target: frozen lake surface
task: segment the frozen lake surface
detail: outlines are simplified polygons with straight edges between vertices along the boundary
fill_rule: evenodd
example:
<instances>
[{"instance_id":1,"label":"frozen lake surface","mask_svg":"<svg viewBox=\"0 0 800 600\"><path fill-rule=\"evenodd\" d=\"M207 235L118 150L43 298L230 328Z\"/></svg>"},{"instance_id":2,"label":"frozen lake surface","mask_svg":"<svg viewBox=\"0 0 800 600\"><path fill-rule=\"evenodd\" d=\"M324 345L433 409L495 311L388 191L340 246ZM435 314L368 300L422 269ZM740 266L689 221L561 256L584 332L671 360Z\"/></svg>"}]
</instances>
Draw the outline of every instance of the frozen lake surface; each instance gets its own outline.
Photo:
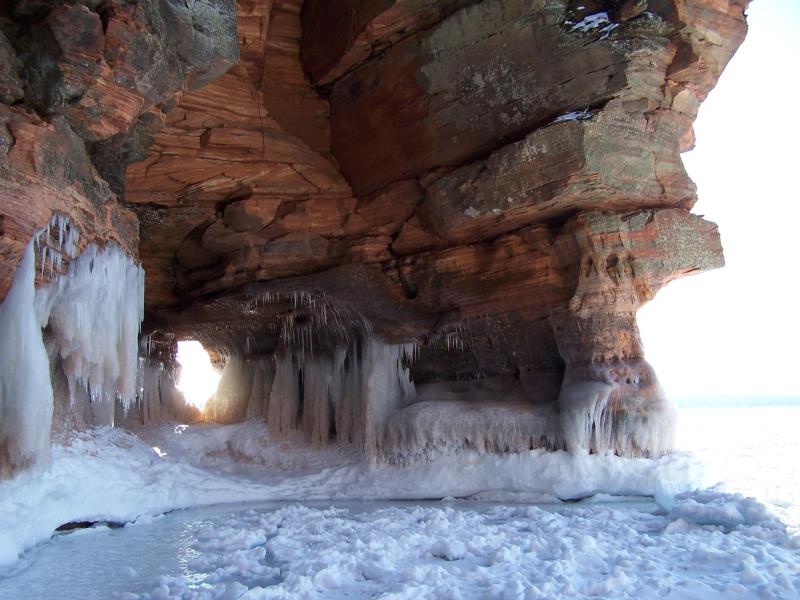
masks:
<instances>
[{"instance_id":1,"label":"frozen lake surface","mask_svg":"<svg viewBox=\"0 0 800 600\"><path fill-rule=\"evenodd\" d=\"M707 469L706 478L709 483L724 482L728 491L755 497L771 506L796 533L800 531L800 435L797 428L800 423L800 405L774 406L738 406L717 408L703 407L680 409L677 447L692 452L704 461Z\"/></svg>"},{"instance_id":2,"label":"frozen lake surface","mask_svg":"<svg viewBox=\"0 0 800 600\"><path fill-rule=\"evenodd\" d=\"M650 501L623 499L576 503L506 504L469 501L395 502L264 502L180 510L158 517L143 517L123 528L100 527L57 536L25 553L22 559L0 571L0 599L39 598L79 599L138 598L517 598L800 598L800 542L758 503L713 491L683 497L669 513ZM727 480L727 490L756 496L796 531L800 522L800 443L794 433L800 414L800 406L682 409L679 444L707 459L710 481Z\"/></svg>"}]
</instances>

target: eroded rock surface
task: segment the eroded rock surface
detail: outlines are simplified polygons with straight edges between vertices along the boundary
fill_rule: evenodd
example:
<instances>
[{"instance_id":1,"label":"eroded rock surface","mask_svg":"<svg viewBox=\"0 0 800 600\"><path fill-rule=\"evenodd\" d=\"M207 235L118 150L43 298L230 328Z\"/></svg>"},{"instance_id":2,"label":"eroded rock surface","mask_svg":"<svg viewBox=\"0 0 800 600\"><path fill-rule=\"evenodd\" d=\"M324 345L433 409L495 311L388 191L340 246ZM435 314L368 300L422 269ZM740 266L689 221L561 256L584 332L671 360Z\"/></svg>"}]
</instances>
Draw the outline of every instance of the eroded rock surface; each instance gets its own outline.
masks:
<instances>
[{"instance_id":1,"label":"eroded rock surface","mask_svg":"<svg viewBox=\"0 0 800 600\"><path fill-rule=\"evenodd\" d=\"M669 448L670 409L639 342L635 311L670 280L723 265L717 227L690 213L697 195L679 157L693 145L692 121L746 32L745 0L652 0L626 3L609 0L249 0L183 3L182 2L18 3L0 40L0 118L2 220L0 295L32 233L58 211L73 218L87 237L119 241L146 269L146 332L196 338L229 360L229 379L250 381L247 390L229 386L208 413L223 421L282 413L276 435L300 428L319 444L337 435L392 459L408 452L408 436L435 446L438 434L418 431L422 414L438 414L437 398L451 407L504 395L561 424L552 436L513 434L517 444L630 453L658 453ZM403 380L406 368L419 393L410 396ZM376 388L392 399L378 408ZM487 447L502 447L496 431Z\"/></svg>"}]
</instances>

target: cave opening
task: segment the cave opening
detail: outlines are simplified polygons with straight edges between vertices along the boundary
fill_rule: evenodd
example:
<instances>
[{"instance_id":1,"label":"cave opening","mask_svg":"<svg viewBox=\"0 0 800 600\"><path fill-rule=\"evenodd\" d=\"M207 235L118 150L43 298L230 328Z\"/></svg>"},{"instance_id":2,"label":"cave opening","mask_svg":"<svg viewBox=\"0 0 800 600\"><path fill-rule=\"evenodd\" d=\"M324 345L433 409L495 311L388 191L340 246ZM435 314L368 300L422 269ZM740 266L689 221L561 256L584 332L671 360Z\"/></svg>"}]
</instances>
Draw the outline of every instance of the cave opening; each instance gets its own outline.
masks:
<instances>
[{"instance_id":1,"label":"cave opening","mask_svg":"<svg viewBox=\"0 0 800 600\"><path fill-rule=\"evenodd\" d=\"M191 340L178 341L177 360L180 366L180 374L176 388L182 392L187 402L202 411L208 401L216 392L220 381L221 375L213 365L209 354L199 341Z\"/></svg>"}]
</instances>

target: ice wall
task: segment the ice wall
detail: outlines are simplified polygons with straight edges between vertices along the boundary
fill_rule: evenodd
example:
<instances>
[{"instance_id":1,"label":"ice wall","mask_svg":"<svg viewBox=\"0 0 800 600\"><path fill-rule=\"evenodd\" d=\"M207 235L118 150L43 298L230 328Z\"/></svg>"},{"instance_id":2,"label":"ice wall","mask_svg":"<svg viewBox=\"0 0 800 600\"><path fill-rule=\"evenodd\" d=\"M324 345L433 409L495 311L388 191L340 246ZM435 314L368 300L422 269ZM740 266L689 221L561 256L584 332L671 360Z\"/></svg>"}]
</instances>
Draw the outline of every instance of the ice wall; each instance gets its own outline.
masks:
<instances>
[{"instance_id":1,"label":"ice wall","mask_svg":"<svg viewBox=\"0 0 800 600\"><path fill-rule=\"evenodd\" d=\"M50 376L50 366L41 331L34 307L35 291L35 262L33 242L25 250L22 262L16 273L12 287L0 308L0 397L0 475L5 478L35 464L46 464L50 457L50 434L53 406L53 393Z\"/></svg>"},{"instance_id":2,"label":"ice wall","mask_svg":"<svg viewBox=\"0 0 800 600\"><path fill-rule=\"evenodd\" d=\"M413 401L416 394L414 385L410 379L408 371L403 365L403 358L414 351L413 345L387 345L373 338L366 345L362 376L363 386L361 392L366 410L364 414L365 449L371 462L377 461L390 415Z\"/></svg>"},{"instance_id":3,"label":"ice wall","mask_svg":"<svg viewBox=\"0 0 800 600\"><path fill-rule=\"evenodd\" d=\"M276 357L276 366L274 380L270 395L267 413L267 423L270 436L277 437L286 437L297 429L299 413L301 409L300 404L300 396L301 392L298 374L298 366L291 352L285 352Z\"/></svg>"},{"instance_id":4,"label":"ice wall","mask_svg":"<svg viewBox=\"0 0 800 600\"><path fill-rule=\"evenodd\" d=\"M567 449L574 454L600 453L613 453L629 456L659 456L673 449L676 420L676 409L663 392L651 367L646 361L640 359L632 361L621 361L578 367L568 367L559 399L561 417L560 421Z\"/></svg>"}]
</instances>

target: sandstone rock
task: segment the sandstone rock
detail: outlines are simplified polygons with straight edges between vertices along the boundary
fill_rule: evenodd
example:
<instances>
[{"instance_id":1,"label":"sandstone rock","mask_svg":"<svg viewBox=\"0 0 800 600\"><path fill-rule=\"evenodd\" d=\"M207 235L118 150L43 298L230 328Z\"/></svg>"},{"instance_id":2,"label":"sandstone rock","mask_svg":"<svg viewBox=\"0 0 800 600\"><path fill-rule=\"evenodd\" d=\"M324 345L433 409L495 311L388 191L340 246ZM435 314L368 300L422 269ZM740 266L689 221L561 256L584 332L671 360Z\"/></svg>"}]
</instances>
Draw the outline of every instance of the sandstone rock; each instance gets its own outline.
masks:
<instances>
[{"instance_id":1,"label":"sandstone rock","mask_svg":"<svg viewBox=\"0 0 800 600\"><path fill-rule=\"evenodd\" d=\"M323 0L307 0L303 5L302 19L303 31L303 64L314 84L326 84L340 77L361 62L420 30L431 26L459 8L475 2L475 0L442 0L434 2L427 0L347 0L340 2L327 2Z\"/></svg>"},{"instance_id":2,"label":"sandstone rock","mask_svg":"<svg viewBox=\"0 0 800 600\"><path fill-rule=\"evenodd\" d=\"M22 66L18 58L14 49L4 34L0 31L0 102L7 104L12 104L24 96L24 91L22 82L19 76L19 72Z\"/></svg>"}]
</instances>

